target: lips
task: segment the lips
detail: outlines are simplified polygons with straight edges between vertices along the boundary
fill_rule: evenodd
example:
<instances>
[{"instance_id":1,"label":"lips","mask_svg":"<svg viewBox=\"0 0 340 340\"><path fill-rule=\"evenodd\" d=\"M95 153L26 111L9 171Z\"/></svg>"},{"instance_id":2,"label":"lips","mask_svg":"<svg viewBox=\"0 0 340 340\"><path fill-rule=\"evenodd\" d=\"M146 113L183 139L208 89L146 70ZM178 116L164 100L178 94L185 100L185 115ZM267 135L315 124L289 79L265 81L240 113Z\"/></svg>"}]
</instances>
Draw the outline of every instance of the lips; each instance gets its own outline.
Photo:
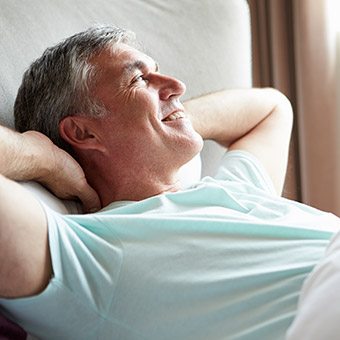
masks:
<instances>
[{"instance_id":1,"label":"lips","mask_svg":"<svg viewBox=\"0 0 340 340\"><path fill-rule=\"evenodd\" d=\"M174 121L178 119L184 118L185 116L184 112L182 110L179 110L175 111L169 114L162 119L163 122L170 121Z\"/></svg>"}]
</instances>

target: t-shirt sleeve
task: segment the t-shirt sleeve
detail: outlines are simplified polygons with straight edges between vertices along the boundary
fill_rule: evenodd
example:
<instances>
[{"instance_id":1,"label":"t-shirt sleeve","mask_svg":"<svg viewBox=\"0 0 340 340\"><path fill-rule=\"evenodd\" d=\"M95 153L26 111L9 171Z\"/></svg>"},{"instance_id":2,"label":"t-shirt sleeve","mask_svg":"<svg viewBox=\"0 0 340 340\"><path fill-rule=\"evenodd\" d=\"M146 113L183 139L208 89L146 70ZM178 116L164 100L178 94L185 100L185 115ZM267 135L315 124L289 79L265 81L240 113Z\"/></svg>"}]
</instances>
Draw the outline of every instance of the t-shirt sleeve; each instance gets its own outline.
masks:
<instances>
[{"instance_id":1,"label":"t-shirt sleeve","mask_svg":"<svg viewBox=\"0 0 340 340\"><path fill-rule=\"evenodd\" d=\"M222 159L217 173L215 179L224 181L228 181L239 182L245 184L251 185L268 193L276 195L277 194L274 187L272 182L267 172L263 166L257 158L250 153L245 151L236 150L226 152Z\"/></svg>"},{"instance_id":2,"label":"t-shirt sleeve","mask_svg":"<svg viewBox=\"0 0 340 340\"><path fill-rule=\"evenodd\" d=\"M64 334L70 334L70 339L76 327L78 334L83 334L85 340L90 335L95 336L98 325L97 320L107 312L114 293L114 289L118 276L121 259L118 249L104 243L95 233L76 221L76 217L61 215L42 204L46 214L48 223L49 244L53 270L53 274L46 288L40 293L36 295L22 298L8 299L0 299L0 309L9 317L13 319L31 334L39 337L43 335L48 339L57 338L56 330L62 329ZM95 249L101 248L101 252Z\"/></svg>"}]
</instances>

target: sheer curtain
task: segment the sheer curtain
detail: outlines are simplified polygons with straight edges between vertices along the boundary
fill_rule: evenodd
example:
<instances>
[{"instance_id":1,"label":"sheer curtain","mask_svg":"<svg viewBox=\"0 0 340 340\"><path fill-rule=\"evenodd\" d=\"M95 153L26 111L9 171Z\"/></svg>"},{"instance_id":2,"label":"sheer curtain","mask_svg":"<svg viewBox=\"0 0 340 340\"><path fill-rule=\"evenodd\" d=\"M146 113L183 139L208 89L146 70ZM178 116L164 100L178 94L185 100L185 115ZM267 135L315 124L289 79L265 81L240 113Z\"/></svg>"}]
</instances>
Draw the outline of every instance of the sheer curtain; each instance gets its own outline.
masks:
<instances>
[{"instance_id":1,"label":"sheer curtain","mask_svg":"<svg viewBox=\"0 0 340 340\"><path fill-rule=\"evenodd\" d=\"M284 195L289 198L293 198L316 207L340 215L340 120L337 100L339 69L336 56L337 48L337 35L335 26L330 14L334 13L334 0L320 0L316 1L304 0L248 0L251 12L253 39L253 68L254 86L272 86L282 91L291 100L295 113L295 124L291 147L289 166Z\"/></svg>"}]
</instances>

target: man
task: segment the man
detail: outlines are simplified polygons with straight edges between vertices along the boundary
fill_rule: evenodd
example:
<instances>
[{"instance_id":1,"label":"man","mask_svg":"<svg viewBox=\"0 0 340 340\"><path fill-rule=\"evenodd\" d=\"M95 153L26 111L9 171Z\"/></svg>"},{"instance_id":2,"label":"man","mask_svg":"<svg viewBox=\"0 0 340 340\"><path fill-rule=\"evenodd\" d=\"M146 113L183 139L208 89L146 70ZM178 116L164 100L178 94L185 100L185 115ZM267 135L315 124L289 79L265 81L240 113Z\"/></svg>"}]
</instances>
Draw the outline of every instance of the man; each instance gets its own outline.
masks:
<instances>
[{"instance_id":1,"label":"man","mask_svg":"<svg viewBox=\"0 0 340 340\"><path fill-rule=\"evenodd\" d=\"M283 337L295 314L298 297L303 281L322 255L329 239L339 226L339 218L279 197L283 186L292 120L291 105L283 95L272 89L233 90L216 93L181 104L180 99L186 89L183 83L160 72L156 62L135 48L130 33L110 27L87 30L46 51L26 72L15 104L16 126L20 132L33 129L46 134L50 139L37 132L18 133L1 128L0 199L0 250L1 260L0 301L3 311L31 333L41 338L52 339L210 339L230 338L277 339ZM182 191L177 175L179 169L202 149L202 138L214 140L229 149L215 178L207 178L189 190ZM103 208L99 213L63 217L43 206L12 180L31 179L40 181L61 197L79 197L87 211Z\"/></svg>"}]
</instances>

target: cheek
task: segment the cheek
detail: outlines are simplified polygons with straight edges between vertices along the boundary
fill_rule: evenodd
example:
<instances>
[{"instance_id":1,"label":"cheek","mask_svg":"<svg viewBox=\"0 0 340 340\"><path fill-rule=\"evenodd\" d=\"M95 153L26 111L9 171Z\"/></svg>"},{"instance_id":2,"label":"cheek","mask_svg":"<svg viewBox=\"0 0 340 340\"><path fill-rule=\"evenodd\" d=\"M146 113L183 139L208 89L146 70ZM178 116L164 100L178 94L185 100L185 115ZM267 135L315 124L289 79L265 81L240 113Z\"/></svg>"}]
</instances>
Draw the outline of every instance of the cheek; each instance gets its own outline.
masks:
<instances>
[{"instance_id":1,"label":"cheek","mask_svg":"<svg viewBox=\"0 0 340 340\"><path fill-rule=\"evenodd\" d=\"M147 89L133 89L115 98L116 100L111 103L109 116L103 122L103 129L110 129L112 133L119 133L119 135L123 135L140 134L140 132L146 133L148 128L151 125L159 124L158 120L159 104L156 91L152 91Z\"/></svg>"},{"instance_id":2,"label":"cheek","mask_svg":"<svg viewBox=\"0 0 340 340\"><path fill-rule=\"evenodd\" d=\"M157 91L150 90L146 88L141 88L133 91L134 92L131 98L132 98L131 104L133 105L135 111L140 111L145 112L150 111L150 109L156 110L158 111L159 102L158 98L158 94Z\"/></svg>"}]
</instances>

